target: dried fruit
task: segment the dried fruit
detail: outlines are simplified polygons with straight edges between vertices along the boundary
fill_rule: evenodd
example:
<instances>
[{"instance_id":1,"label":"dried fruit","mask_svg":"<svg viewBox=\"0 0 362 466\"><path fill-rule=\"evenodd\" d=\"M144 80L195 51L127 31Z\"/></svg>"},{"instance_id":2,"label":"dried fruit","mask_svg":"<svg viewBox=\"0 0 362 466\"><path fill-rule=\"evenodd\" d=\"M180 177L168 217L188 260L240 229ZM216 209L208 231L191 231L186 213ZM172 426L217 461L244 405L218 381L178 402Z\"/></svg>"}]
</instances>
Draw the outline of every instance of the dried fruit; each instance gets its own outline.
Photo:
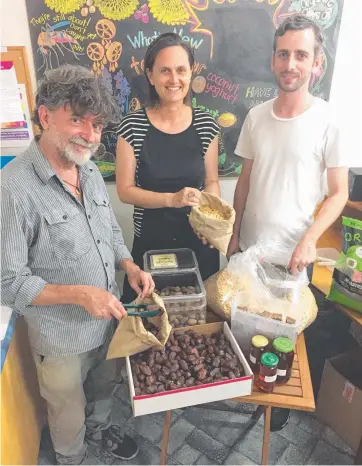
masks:
<instances>
[{"instance_id":1,"label":"dried fruit","mask_svg":"<svg viewBox=\"0 0 362 466\"><path fill-rule=\"evenodd\" d=\"M234 353L229 341L222 334L206 335L197 334L192 331L177 331L172 333L165 349L161 352L150 350L131 357L132 372L134 380L135 391L136 395L160 393L164 391L212 383L216 381L225 380L241 377L244 373L243 367Z\"/></svg>"}]
</instances>

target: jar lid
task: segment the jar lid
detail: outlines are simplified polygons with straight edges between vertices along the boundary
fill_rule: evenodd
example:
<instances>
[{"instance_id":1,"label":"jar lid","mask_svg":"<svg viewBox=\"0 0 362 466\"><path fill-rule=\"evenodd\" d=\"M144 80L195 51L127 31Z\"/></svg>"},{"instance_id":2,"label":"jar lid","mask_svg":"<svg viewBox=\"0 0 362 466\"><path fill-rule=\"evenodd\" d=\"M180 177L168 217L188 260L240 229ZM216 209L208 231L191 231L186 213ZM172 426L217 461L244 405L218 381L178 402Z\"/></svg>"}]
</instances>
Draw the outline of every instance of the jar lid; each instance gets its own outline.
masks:
<instances>
[{"instance_id":1,"label":"jar lid","mask_svg":"<svg viewBox=\"0 0 362 466\"><path fill-rule=\"evenodd\" d=\"M263 347L268 345L269 343L268 339L265 336L261 335L255 335L252 339L251 341L252 345L258 348Z\"/></svg>"},{"instance_id":2,"label":"jar lid","mask_svg":"<svg viewBox=\"0 0 362 466\"><path fill-rule=\"evenodd\" d=\"M268 367L278 366L279 360L278 356L273 353L267 352L261 356L261 363Z\"/></svg>"},{"instance_id":3,"label":"jar lid","mask_svg":"<svg viewBox=\"0 0 362 466\"><path fill-rule=\"evenodd\" d=\"M294 350L294 345L290 339L283 337L277 337L273 342L273 347L278 351L284 353L288 353Z\"/></svg>"}]
</instances>

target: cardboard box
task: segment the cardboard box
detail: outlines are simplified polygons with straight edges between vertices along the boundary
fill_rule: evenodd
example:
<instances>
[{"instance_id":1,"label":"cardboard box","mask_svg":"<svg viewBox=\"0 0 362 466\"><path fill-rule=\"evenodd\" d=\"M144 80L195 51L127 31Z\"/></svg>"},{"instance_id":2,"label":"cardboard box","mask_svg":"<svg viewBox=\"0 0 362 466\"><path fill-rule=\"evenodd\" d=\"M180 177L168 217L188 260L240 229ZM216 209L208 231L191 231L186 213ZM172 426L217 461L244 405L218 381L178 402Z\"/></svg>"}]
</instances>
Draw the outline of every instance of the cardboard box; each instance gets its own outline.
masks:
<instances>
[{"instance_id":1,"label":"cardboard box","mask_svg":"<svg viewBox=\"0 0 362 466\"><path fill-rule=\"evenodd\" d=\"M319 420L327 424L356 452L362 437L362 350L358 349L330 359L326 361L319 393L316 413Z\"/></svg>"},{"instance_id":2,"label":"cardboard box","mask_svg":"<svg viewBox=\"0 0 362 466\"><path fill-rule=\"evenodd\" d=\"M206 403L229 399L242 396L251 395L253 384L253 374L246 359L231 332L227 323L220 322L183 328L182 331L192 330L197 333L204 334L209 334L223 332L230 343L236 355L244 368L245 376L236 379L221 381L204 385L178 389L150 395L144 395L136 396L135 393L131 368L130 358L127 356L126 363L132 405L134 416L138 416L191 406Z\"/></svg>"}]
</instances>

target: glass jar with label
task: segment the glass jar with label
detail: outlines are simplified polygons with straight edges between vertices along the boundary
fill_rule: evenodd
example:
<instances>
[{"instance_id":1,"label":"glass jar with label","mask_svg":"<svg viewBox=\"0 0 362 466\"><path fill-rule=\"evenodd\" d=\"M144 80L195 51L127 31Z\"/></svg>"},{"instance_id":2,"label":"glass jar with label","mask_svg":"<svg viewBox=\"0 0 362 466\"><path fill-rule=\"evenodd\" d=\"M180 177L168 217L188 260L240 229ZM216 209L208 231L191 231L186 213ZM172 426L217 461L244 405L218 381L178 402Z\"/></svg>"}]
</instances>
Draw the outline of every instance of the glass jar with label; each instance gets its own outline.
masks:
<instances>
[{"instance_id":1,"label":"glass jar with label","mask_svg":"<svg viewBox=\"0 0 362 466\"><path fill-rule=\"evenodd\" d=\"M289 339L284 337L279 337L274 339L271 350L279 359L279 362L277 370L277 383L279 384L285 383L289 380L291 376L292 366L294 358L294 346L293 342Z\"/></svg>"},{"instance_id":2,"label":"glass jar with label","mask_svg":"<svg viewBox=\"0 0 362 466\"><path fill-rule=\"evenodd\" d=\"M249 361L250 363L250 367L255 375L259 372L260 359L263 353L267 351L269 343L269 340L265 336L261 335L255 335L251 341Z\"/></svg>"},{"instance_id":3,"label":"glass jar with label","mask_svg":"<svg viewBox=\"0 0 362 466\"><path fill-rule=\"evenodd\" d=\"M258 376L257 386L260 391L264 392L269 393L273 392L277 376L277 369L279 361L278 357L273 353L269 352L265 352L261 357L260 364L260 368Z\"/></svg>"}]
</instances>

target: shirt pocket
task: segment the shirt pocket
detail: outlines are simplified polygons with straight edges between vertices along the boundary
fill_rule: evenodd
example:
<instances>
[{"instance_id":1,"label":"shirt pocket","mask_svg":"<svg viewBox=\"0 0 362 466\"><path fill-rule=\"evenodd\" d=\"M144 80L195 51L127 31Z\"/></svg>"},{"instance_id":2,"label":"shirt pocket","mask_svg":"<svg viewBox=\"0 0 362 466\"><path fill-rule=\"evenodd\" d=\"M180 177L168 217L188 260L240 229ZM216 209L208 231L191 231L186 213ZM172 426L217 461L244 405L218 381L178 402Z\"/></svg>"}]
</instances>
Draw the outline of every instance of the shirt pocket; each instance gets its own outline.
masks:
<instances>
[{"instance_id":1,"label":"shirt pocket","mask_svg":"<svg viewBox=\"0 0 362 466\"><path fill-rule=\"evenodd\" d=\"M88 252L92 246L92 235L84 215L78 209L68 209L65 211L59 211L49 212L45 214L45 218L47 225L51 246L56 257L61 261L73 261L78 259Z\"/></svg>"},{"instance_id":2,"label":"shirt pocket","mask_svg":"<svg viewBox=\"0 0 362 466\"><path fill-rule=\"evenodd\" d=\"M94 196L93 199L93 213L97 219L97 223L96 227L99 231L103 239L111 240L113 234L111 216L110 204L109 199L105 196Z\"/></svg>"}]
</instances>

